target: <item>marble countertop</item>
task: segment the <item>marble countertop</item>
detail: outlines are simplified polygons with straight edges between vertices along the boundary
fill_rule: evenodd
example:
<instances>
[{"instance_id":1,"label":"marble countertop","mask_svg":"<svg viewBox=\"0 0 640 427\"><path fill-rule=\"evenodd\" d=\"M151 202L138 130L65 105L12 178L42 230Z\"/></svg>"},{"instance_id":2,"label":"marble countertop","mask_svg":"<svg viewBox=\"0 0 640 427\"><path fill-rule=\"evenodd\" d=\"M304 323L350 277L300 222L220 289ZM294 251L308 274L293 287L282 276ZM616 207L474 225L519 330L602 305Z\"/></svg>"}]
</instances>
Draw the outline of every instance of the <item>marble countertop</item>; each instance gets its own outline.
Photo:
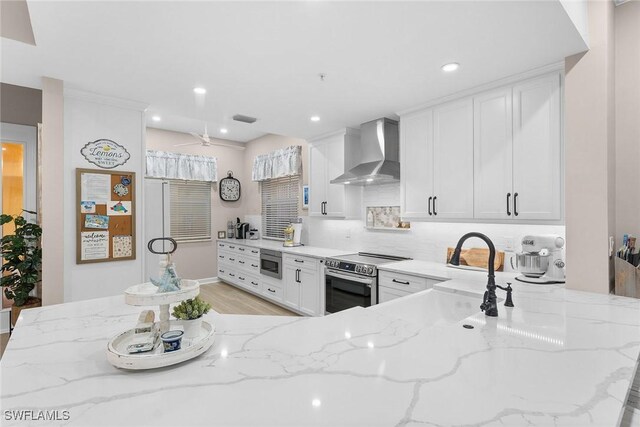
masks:
<instances>
[{"instance_id":1,"label":"marble countertop","mask_svg":"<svg viewBox=\"0 0 640 427\"><path fill-rule=\"evenodd\" d=\"M487 318L478 310L485 281L465 281L456 279L438 284L435 288L366 309L356 308L319 318L225 315L210 313L206 317L217 326L214 346L200 357L177 366L150 371L130 372L116 369L107 362L105 351L109 338L134 325L140 308L126 306L121 296L51 306L23 311L0 364L2 410L68 411L69 419L55 425L144 425L305 426L532 425L617 426L640 351L640 300L567 290L560 286L539 286L514 283L514 308L499 307L499 318ZM2 425L48 425L44 421L18 422L5 417Z\"/></svg>"},{"instance_id":2,"label":"marble countertop","mask_svg":"<svg viewBox=\"0 0 640 427\"><path fill-rule=\"evenodd\" d=\"M317 258L325 258L355 253L353 251L348 251L337 249L327 248L312 246L284 247L282 242L280 241L264 239L253 240L247 239L219 239L216 241L232 244L244 245L247 246L280 251L284 253L303 256L307 256Z\"/></svg>"}]
</instances>

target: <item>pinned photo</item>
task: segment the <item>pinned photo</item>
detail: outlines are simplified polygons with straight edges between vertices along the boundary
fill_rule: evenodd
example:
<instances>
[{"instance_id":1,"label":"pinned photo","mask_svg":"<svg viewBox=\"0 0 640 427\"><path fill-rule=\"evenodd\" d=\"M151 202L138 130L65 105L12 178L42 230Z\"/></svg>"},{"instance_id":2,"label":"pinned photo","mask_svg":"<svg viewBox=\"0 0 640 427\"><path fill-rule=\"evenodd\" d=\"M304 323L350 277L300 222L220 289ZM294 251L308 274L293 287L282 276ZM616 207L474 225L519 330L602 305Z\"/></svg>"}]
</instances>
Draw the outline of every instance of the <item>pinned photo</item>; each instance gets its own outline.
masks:
<instances>
[{"instance_id":1,"label":"pinned photo","mask_svg":"<svg viewBox=\"0 0 640 427\"><path fill-rule=\"evenodd\" d=\"M109 225L109 220L108 216L102 215L86 215L85 222L85 228L100 229L108 229Z\"/></svg>"},{"instance_id":2,"label":"pinned photo","mask_svg":"<svg viewBox=\"0 0 640 427\"><path fill-rule=\"evenodd\" d=\"M81 201L81 213L95 213L96 211L96 202L94 201Z\"/></svg>"}]
</instances>

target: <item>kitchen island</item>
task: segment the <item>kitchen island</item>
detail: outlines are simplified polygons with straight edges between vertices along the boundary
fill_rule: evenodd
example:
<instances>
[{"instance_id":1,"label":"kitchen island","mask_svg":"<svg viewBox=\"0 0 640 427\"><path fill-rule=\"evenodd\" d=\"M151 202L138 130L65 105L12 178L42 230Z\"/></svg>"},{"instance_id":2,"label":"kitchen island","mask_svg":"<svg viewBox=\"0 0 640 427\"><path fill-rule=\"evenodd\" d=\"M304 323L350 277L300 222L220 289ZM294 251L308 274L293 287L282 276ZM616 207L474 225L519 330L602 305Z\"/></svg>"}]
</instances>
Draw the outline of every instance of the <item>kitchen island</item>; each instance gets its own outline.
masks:
<instances>
[{"instance_id":1,"label":"kitchen island","mask_svg":"<svg viewBox=\"0 0 640 427\"><path fill-rule=\"evenodd\" d=\"M514 284L514 308L499 307L499 318L487 318L478 309L485 281L447 280L431 289L367 309L355 308L325 317L305 318L208 314L208 320L216 326L216 342L203 356L174 367L134 373L114 368L107 361L105 352L108 339L133 325L140 309L125 305L123 296L70 303L23 311L1 363L3 425L47 425L41 421L28 423L7 419L6 410L68 411L68 420L53 425L178 425L295 426L316 425L339 426L448 425L617 425L640 354L640 300L567 290L563 287Z\"/></svg>"}]
</instances>

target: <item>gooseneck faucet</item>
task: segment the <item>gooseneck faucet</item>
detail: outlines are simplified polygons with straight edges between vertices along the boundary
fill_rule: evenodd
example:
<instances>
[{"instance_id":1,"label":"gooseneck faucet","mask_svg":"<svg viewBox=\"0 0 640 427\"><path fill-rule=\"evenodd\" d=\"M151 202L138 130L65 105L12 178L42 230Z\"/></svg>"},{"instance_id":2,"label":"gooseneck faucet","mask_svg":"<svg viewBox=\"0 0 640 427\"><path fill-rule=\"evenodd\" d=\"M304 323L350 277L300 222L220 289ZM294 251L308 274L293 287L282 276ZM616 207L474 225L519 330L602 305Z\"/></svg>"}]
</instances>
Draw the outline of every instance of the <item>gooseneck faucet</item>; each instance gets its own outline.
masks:
<instances>
[{"instance_id":1,"label":"gooseneck faucet","mask_svg":"<svg viewBox=\"0 0 640 427\"><path fill-rule=\"evenodd\" d=\"M488 281L484 295L483 302L480 306L481 310L484 311L486 316L497 317L498 315L497 304L495 277L494 263L495 259L495 246L488 236L477 232L471 232L462 236L458 242L450 260L449 263L456 266L460 265L460 257L463 243L469 238L474 237L479 238L485 242L489 248L488 271Z\"/></svg>"}]
</instances>

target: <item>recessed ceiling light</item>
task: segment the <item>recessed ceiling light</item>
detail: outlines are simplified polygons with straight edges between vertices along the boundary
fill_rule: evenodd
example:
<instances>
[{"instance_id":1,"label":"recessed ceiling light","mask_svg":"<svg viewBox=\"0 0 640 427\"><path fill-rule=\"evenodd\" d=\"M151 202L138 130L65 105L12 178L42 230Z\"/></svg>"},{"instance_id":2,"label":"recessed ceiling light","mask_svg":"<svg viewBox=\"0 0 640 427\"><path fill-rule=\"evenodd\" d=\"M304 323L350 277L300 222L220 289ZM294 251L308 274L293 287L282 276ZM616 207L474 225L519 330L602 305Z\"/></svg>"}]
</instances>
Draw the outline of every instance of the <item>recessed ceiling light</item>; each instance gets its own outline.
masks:
<instances>
[{"instance_id":1,"label":"recessed ceiling light","mask_svg":"<svg viewBox=\"0 0 640 427\"><path fill-rule=\"evenodd\" d=\"M347 181L343 183L346 185L350 184L350 181Z\"/></svg>"},{"instance_id":2,"label":"recessed ceiling light","mask_svg":"<svg viewBox=\"0 0 640 427\"><path fill-rule=\"evenodd\" d=\"M446 72L452 72L458 70L460 66L458 63L449 63L442 66L441 69Z\"/></svg>"},{"instance_id":3,"label":"recessed ceiling light","mask_svg":"<svg viewBox=\"0 0 640 427\"><path fill-rule=\"evenodd\" d=\"M366 182L373 182L374 179L373 178L370 178L366 179Z\"/></svg>"},{"instance_id":4,"label":"recessed ceiling light","mask_svg":"<svg viewBox=\"0 0 640 427\"><path fill-rule=\"evenodd\" d=\"M320 117L318 116L311 116L310 119L312 122L316 122L320 121Z\"/></svg>"},{"instance_id":5,"label":"recessed ceiling light","mask_svg":"<svg viewBox=\"0 0 640 427\"><path fill-rule=\"evenodd\" d=\"M220 131L222 134L226 134L228 133L228 129L224 128L221 128Z\"/></svg>"},{"instance_id":6,"label":"recessed ceiling light","mask_svg":"<svg viewBox=\"0 0 640 427\"><path fill-rule=\"evenodd\" d=\"M152 120L155 122L157 122L161 121L161 117L157 115L153 115L155 116L152 116Z\"/></svg>"},{"instance_id":7,"label":"recessed ceiling light","mask_svg":"<svg viewBox=\"0 0 640 427\"><path fill-rule=\"evenodd\" d=\"M197 87L193 89L194 93L199 94L206 94L206 89L201 87Z\"/></svg>"},{"instance_id":8,"label":"recessed ceiling light","mask_svg":"<svg viewBox=\"0 0 640 427\"><path fill-rule=\"evenodd\" d=\"M312 400L312 406L315 407L320 407L322 403L321 404L321 400L316 398Z\"/></svg>"}]
</instances>

